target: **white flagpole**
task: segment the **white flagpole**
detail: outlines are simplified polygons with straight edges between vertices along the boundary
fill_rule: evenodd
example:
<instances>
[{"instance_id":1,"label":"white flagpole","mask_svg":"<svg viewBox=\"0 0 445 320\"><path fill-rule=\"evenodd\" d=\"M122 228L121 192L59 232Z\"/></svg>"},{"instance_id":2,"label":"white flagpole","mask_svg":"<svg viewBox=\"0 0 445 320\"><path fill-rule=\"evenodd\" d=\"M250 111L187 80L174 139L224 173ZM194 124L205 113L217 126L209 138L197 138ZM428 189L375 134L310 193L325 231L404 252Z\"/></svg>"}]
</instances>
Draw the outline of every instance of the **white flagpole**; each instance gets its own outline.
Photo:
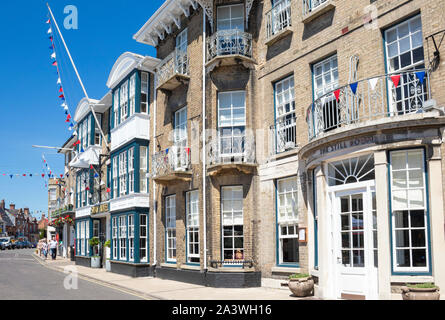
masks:
<instances>
[{"instance_id":1,"label":"white flagpole","mask_svg":"<svg viewBox=\"0 0 445 320\"><path fill-rule=\"evenodd\" d=\"M60 30L56 20L48 3L46 3L53 21L60 36L66 51L68 55L72 65L75 71L85 96L87 98L88 102L90 101L89 97L82 81L76 66L71 55L63 36ZM103 138L103 140L107 148L109 149L109 146L106 138L99 123L98 119L94 110L91 104L89 103L89 106L91 110Z\"/></svg>"}]
</instances>

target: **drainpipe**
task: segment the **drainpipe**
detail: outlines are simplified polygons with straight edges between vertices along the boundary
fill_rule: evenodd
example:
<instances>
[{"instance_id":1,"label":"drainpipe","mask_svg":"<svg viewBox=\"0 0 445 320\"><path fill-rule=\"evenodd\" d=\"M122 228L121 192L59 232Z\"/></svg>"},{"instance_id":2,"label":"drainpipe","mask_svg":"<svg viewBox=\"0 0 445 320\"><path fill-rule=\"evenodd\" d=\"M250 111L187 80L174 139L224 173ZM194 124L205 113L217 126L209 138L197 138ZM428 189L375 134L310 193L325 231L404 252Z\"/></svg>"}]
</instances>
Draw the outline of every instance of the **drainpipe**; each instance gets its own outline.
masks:
<instances>
[{"instance_id":1,"label":"drainpipe","mask_svg":"<svg viewBox=\"0 0 445 320\"><path fill-rule=\"evenodd\" d=\"M156 183L152 178L153 188L153 225L154 229L153 238L154 244L153 249L154 247L153 258L153 265L156 266L157 264L157 232L156 234L157 228L157 213L156 190ZM156 124L157 102L157 77L156 73L153 73L154 81L154 95L153 100L154 98L153 109L152 115L153 113L153 138L152 136L153 141L151 142L153 146L153 156L156 152ZM151 159L147 159L149 164Z\"/></svg>"},{"instance_id":2,"label":"drainpipe","mask_svg":"<svg viewBox=\"0 0 445 320\"><path fill-rule=\"evenodd\" d=\"M203 79L202 102L202 127L203 131L202 135L203 151L202 153L203 171L202 179L203 183L203 207L204 233L204 270L207 270L207 235L206 204L206 132L205 134L206 127L205 123L206 119L206 96L205 92L206 88L206 74L205 70L206 54L206 14L204 8L202 8L203 15L203 19L202 50L203 61L202 74Z\"/></svg>"}]
</instances>

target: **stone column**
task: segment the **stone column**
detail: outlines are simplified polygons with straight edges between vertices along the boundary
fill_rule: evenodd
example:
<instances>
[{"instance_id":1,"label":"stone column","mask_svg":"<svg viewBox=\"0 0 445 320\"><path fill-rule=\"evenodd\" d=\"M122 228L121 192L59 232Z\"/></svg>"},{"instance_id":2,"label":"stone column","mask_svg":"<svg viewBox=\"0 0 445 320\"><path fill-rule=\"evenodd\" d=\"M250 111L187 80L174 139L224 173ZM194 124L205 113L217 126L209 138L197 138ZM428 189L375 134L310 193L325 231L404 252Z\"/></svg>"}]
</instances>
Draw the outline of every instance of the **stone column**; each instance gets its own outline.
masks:
<instances>
[{"instance_id":1,"label":"stone column","mask_svg":"<svg viewBox=\"0 0 445 320\"><path fill-rule=\"evenodd\" d=\"M386 151L379 151L374 153L375 166L376 198L378 242L378 277L379 299L386 300L391 300L391 262L390 233L389 220L390 214L388 205L389 201L388 197L389 193L388 186L388 172Z\"/></svg>"},{"instance_id":2,"label":"stone column","mask_svg":"<svg viewBox=\"0 0 445 320\"><path fill-rule=\"evenodd\" d=\"M435 284L441 288L445 288L445 232L444 230L445 226L443 204L444 199L443 192L444 192L441 178L443 174L441 162L440 142L432 147L433 153L432 157L428 161L428 169L429 175L428 179L429 185L429 193L430 209L429 211L430 227L431 255L432 259L431 263ZM445 294L441 294L441 299L445 299Z\"/></svg>"},{"instance_id":3,"label":"stone column","mask_svg":"<svg viewBox=\"0 0 445 320\"><path fill-rule=\"evenodd\" d=\"M316 204L319 224L318 223L319 228L318 232L319 236L319 298L333 298L334 294L332 291L334 280L333 274L330 274L332 262L331 250L332 242L331 244L330 220L330 214L327 209L326 204L327 195L325 174L323 169L323 165L315 169L315 176L317 196Z\"/></svg>"}]
</instances>

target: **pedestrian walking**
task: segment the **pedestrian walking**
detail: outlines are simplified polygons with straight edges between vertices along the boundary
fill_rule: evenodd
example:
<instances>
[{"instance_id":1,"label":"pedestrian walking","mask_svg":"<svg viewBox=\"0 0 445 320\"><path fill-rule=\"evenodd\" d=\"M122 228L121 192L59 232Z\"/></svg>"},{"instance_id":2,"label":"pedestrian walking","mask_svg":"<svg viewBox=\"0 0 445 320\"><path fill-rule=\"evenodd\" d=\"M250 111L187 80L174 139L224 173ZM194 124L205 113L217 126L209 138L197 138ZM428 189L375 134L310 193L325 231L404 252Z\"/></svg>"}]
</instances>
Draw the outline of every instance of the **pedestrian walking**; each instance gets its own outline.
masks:
<instances>
[{"instance_id":1,"label":"pedestrian walking","mask_svg":"<svg viewBox=\"0 0 445 320\"><path fill-rule=\"evenodd\" d=\"M45 239L42 243L42 248L43 254L45 258L45 260L47 259L48 249L48 245Z\"/></svg>"},{"instance_id":2,"label":"pedestrian walking","mask_svg":"<svg viewBox=\"0 0 445 320\"><path fill-rule=\"evenodd\" d=\"M52 260L56 260L57 248L58 244L56 240L55 241L55 237L53 237L49 244L51 252Z\"/></svg>"},{"instance_id":3,"label":"pedestrian walking","mask_svg":"<svg viewBox=\"0 0 445 320\"><path fill-rule=\"evenodd\" d=\"M43 244L41 240L38 242L37 250L38 248L39 256L42 257L43 251L42 253Z\"/></svg>"}]
</instances>

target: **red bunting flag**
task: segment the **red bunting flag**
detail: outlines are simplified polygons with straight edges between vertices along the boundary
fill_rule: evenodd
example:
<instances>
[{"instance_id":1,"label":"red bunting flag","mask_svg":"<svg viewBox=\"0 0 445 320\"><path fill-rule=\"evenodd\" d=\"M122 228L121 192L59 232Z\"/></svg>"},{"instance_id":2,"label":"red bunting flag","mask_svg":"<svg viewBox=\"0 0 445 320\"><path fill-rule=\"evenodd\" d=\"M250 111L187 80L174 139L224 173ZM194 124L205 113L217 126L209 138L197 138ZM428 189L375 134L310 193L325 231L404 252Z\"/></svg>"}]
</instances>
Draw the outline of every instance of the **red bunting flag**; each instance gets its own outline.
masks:
<instances>
[{"instance_id":1,"label":"red bunting flag","mask_svg":"<svg viewBox=\"0 0 445 320\"><path fill-rule=\"evenodd\" d=\"M63 92L63 88L61 87L60 86L59 92L62 93Z\"/></svg>"},{"instance_id":2,"label":"red bunting flag","mask_svg":"<svg viewBox=\"0 0 445 320\"><path fill-rule=\"evenodd\" d=\"M111 192L111 189L109 188L107 188L106 192L109 193Z\"/></svg>"},{"instance_id":3,"label":"red bunting flag","mask_svg":"<svg viewBox=\"0 0 445 320\"><path fill-rule=\"evenodd\" d=\"M59 97L59 98L64 99L64 97L65 99L64 94L61 94Z\"/></svg>"},{"instance_id":4,"label":"red bunting flag","mask_svg":"<svg viewBox=\"0 0 445 320\"><path fill-rule=\"evenodd\" d=\"M26 177L26 174L23 174L24 177Z\"/></svg>"},{"instance_id":5,"label":"red bunting flag","mask_svg":"<svg viewBox=\"0 0 445 320\"><path fill-rule=\"evenodd\" d=\"M63 178L63 174L61 174L60 177Z\"/></svg>"},{"instance_id":6,"label":"red bunting flag","mask_svg":"<svg viewBox=\"0 0 445 320\"><path fill-rule=\"evenodd\" d=\"M341 90L339 89L335 91L334 90L334 94L338 103L339 99L339 98Z\"/></svg>"},{"instance_id":7,"label":"red bunting flag","mask_svg":"<svg viewBox=\"0 0 445 320\"><path fill-rule=\"evenodd\" d=\"M45 174L42 174L42 178L46 177L45 176Z\"/></svg>"},{"instance_id":8,"label":"red bunting flag","mask_svg":"<svg viewBox=\"0 0 445 320\"><path fill-rule=\"evenodd\" d=\"M57 61L55 61L51 64L54 66L57 66L57 64L58 66Z\"/></svg>"},{"instance_id":9,"label":"red bunting flag","mask_svg":"<svg viewBox=\"0 0 445 320\"><path fill-rule=\"evenodd\" d=\"M93 165L91 165L90 168L92 171L94 169Z\"/></svg>"},{"instance_id":10,"label":"red bunting flag","mask_svg":"<svg viewBox=\"0 0 445 320\"><path fill-rule=\"evenodd\" d=\"M50 24L51 22L51 20L49 18L46 22L46 24Z\"/></svg>"},{"instance_id":11,"label":"red bunting flag","mask_svg":"<svg viewBox=\"0 0 445 320\"><path fill-rule=\"evenodd\" d=\"M401 76L399 75L395 75L397 76L391 76L391 79L395 87L397 88L400 82L400 80Z\"/></svg>"}]
</instances>

